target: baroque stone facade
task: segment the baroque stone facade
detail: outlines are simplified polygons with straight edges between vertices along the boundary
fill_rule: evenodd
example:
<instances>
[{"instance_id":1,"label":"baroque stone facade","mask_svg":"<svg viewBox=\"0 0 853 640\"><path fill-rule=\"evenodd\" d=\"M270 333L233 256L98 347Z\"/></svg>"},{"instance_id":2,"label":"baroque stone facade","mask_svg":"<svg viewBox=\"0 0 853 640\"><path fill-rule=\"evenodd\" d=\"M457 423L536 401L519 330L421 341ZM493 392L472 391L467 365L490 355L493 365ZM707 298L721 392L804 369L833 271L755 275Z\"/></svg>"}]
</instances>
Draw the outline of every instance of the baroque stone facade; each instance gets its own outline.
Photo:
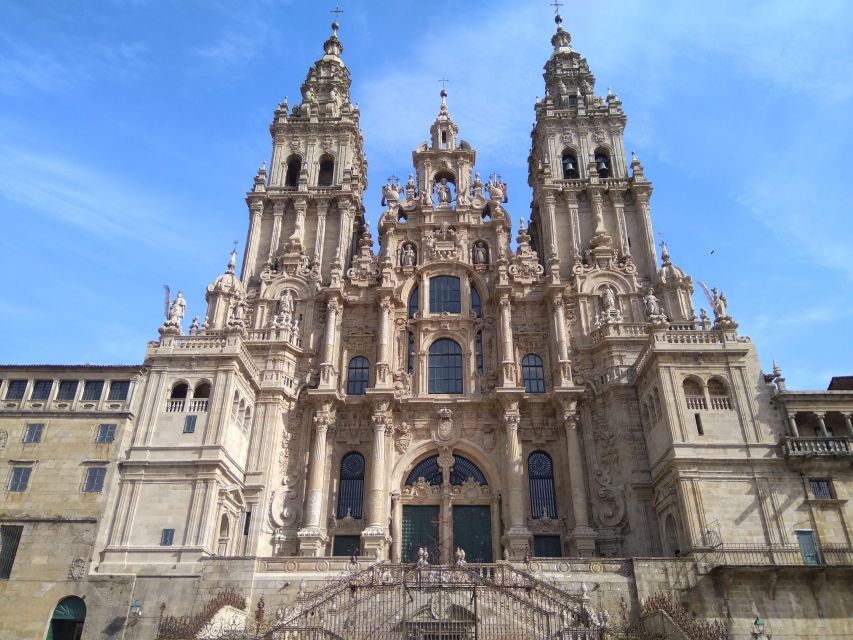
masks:
<instances>
[{"instance_id":1,"label":"baroque stone facade","mask_svg":"<svg viewBox=\"0 0 853 640\"><path fill-rule=\"evenodd\" d=\"M625 154L625 116L618 95L596 96L594 78L559 20L545 68L546 97L537 103L529 166L533 208L513 232L506 183L477 173L476 152L451 117L445 90L428 141L414 149L409 180L384 186L377 247L363 214L367 164L337 24L305 80L299 105L280 104L273 115L271 164L259 169L248 195L248 238L239 277L236 252L206 292L207 317L184 322L186 304L179 293L140 368L0 368L0 455L9 467L0 513L3 530L0 630L8 638L41 637L63 596L79 597L87 607L82 637L154 638L170 617L207 611L209 619L244 619L254 611L298 601L307 589L332 583L343 571L376 563L515 566L585 600L625 623L638 617L647 598L662 591L701 618L720 619L732 637L750 638L759 615L776 637L841 637L852 634L850 490L853 391L792 392L778 369L762 374L753 343L739 333L724 294L704 287L710 312L693 308L694 285L662 244L659 264L650 214L651 185L636 154ZM96 394L71 380L108 380ZM30 424L44 425L36 442Z\"/></svg>"}]
</instances>

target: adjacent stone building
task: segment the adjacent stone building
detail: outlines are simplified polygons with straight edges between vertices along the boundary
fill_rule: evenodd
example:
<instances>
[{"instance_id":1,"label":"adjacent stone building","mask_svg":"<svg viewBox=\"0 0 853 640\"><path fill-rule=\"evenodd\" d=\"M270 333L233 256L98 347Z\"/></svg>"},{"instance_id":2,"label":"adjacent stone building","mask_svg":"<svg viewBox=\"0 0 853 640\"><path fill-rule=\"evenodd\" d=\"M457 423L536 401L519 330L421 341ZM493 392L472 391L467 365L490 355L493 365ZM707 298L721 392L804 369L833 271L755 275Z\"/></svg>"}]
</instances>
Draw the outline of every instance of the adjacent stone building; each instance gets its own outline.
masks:
<instances>
[{"instance_id":1,"label":"adjacent stone building","mask_svg":"<svg viewBox=\"0 0 853 640\"><path fill-rule=\"evenodd\" d=\"M637 155L624 152L625 115L618 95L596 96L594 78L559 20L545 68L546 97L537 103L528 173L534 204L513 230L505 183L478 173L475 150L450 115L445 90L427 141L414 148L410 177L385 184L378 227L367 226L363 198L368 173L357 106L350 99L350 81L335 23L322 57L308 71L299 105L280 104L273 113L271 163L259 169L248 195L248 238L238 278L236 252L206 292L207 316L187 323L180 293L140 367L0 367L0 455L8 473L0 508L0 633L9 638L53 637L90 638L218 637L224 628L262 623L273 637L367 637L599 637L654 618L670 637L697 636L661 593L700 619L719 619L718 637L850 637L853 583L850 510L853 392L841 377L826 391L790 392L778 368L765 375L750 339L739 334L724 294L704 287L709 311L693 307L694 281L674 264L665 244L657 256L650 211L652 186Z\"/></svg>"}]
</instances>

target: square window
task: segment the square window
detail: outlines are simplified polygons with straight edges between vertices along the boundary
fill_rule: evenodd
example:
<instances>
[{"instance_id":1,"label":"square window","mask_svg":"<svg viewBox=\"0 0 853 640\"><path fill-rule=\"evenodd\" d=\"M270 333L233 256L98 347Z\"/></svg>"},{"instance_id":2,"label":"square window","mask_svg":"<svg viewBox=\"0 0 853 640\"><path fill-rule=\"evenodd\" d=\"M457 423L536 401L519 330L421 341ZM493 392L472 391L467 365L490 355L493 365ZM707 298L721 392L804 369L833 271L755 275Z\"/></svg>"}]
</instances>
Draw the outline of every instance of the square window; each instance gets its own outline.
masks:
<instances>
[{"instance_id":1,"label":"square window","mask_svg":"<svg viewBox=\"0 0 853 640\"><path fill-rule=\"evenodd\" d=\"M160 546L172 546L173 544L175 529L171 528L163 529L161 533L161 537Z\"/></svg>"},{"instance_id":2,"label":"square window","mask_svg":"<svg viewBox=\"0 0 853 640\"><path fill-rule=\"evenodd\" d=\"M194 433L195 431L197 416L195 415L186 415L184 422L183 433Z\"/></svg>"},{"instance_id":3,"label":"square window","mask_svg":"<svg viewBox=\"0 0 853 640\"><path fill-rule=\"evenodd\" d=\"M350 557L354 555L358 556L360 552L361 540L360 536L356 535L346 535L344 536L334 536L333 541L333 545L332 556L339 556Z\"/></svg>"},{"instance_id":4,"label":"square window","mask_svg":"<svg viewBox=\"0 0 853 640\"><path fill-rule=\"evenodd\" d=\"M9 491L14 492L22 492L26 491L31 474L32 468L30 467L18 467L14 467L13 466L9 484Z\"/></svg>"},{"instance_id":5,"label":"square window","mask_svg":"<svg viewBox=\"0 0 853 640\"><path fill-rule=\"evenodd\" d=\"M45 424L26 424L23 441L25 443L41 443Z\"/></svg>"},{"instance_id":6,"label":"square window","mask_svg":"<svg viewBox=\"0 0 853 640\"><path fill-rule=\"evenodd\" d=\"M104 380L87 380L84 384L84 389L82 397L82 400L87 401L96 401L100 400L102 395L104 384Z\"/></svg>"},{"instance_id":7,"label":"square window","mask_svg":"<svg viewBox=\"0 0 853 640\"><path fill-rule=\"evenodd\" d=\"M86 470L86 472L83 489L83 492L90 493L98 493L102 492L106 473L106 467L91 467Z\"/></svg>"},{"instance_id":8,"label":"square window","mask_svg":"<svg viewBox=\"0 0 853 640\"><path fill-rule=\"evenodd\" d=\"M47 400L49 399L53 384L53 380L36 380L34 383L31 394L31 400Z\"/></svg>"},{"instance_id":9,"label":"square window","mask_svg":"<svg viewBox=\"0 0 853 640\"><path fill-rule=\"evenodd\" d=\"M96 439L96 443L106 443L108 444L113 442L115 437L116 428L116 424L99 424Z\"/></svg>"},{"instance_id":10,"label":"square window","mask_svg":"<svg viewBox=\"0 0 853 640\"><path fill-rule=\"evenodd\" d=\"M59 384L59 388L57 393L56 400L73 401L76 396L78 385L78 380L62 380Z\"/></svg>"},{"instance_id":11,"label":"square window","mask_svg":"<svg viewBox=\"0 0 853 640\"><path fill-rule=\"evenodd\" d=\"M5 400L19 400L23 399L27 384L27 380L10 380L8 383Z\"/></svg>"},{"instance_id":12,"label":"square window","mask_svg":"<svg viewBox=\"0 0 853 640\"><path fill-rule=\"evenodd\" d=\"M0 528L0 579L9 579L14 562L17 550L23 530L23 526L17 525L2 525Z\"/></svg>"},{"instance_id":13,"label":"square window","mask_svg":"<svg viewBox=\"0 0 853 640\"><path fill-rule=\"evenodd\" d=\"M130 382L129 380L113 380L110 384L108 400L113 401L122 401L126 400L129 392Z\"/></svg>"},{"instance_id":14,"label":"square window","mask_svg":"<svg viewBox=\"0 0 853 640\"><path fill-rule=\"evenodd\" d=\"M835 497L833 492L831 480L824 478L813 478L809 480L811 492L814 499L823 500L831 500Z\"/></svg>"}]
</instances>

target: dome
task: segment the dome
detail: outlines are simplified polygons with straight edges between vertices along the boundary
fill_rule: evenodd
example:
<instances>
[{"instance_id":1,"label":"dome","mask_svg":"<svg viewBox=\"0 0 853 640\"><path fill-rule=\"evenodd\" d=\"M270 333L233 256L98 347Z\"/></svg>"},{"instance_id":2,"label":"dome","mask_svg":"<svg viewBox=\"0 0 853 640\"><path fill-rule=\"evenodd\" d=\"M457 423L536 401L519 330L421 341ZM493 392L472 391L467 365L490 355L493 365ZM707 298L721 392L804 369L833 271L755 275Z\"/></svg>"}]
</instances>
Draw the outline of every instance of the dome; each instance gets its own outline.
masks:
<instances>
[{"instance_id":1,"label":"dome","mask_svg":"<svg viewBox=\"0 0 853 640\"><path fill-rule=\"evenodd\" d=\"M241 282L235 273L236 259L236 250L231 255L225 272L217 278L212 284L207 287L208 294L215 293L222 293L232 295L244 295L245 291Z\"/></svg>"},{"instance_id":2,"label":"dome","mask_svg":"<svg viewBox=\"0 0 853 640\"><path fill-rule=\"evenodd\" d=\"M665 242L661 242L662 255L661 253L662 266L658 273L658 280L661 284L676 283L692 280L680 268L672 264L669 252Z\"/></svg>"}]
</instances>

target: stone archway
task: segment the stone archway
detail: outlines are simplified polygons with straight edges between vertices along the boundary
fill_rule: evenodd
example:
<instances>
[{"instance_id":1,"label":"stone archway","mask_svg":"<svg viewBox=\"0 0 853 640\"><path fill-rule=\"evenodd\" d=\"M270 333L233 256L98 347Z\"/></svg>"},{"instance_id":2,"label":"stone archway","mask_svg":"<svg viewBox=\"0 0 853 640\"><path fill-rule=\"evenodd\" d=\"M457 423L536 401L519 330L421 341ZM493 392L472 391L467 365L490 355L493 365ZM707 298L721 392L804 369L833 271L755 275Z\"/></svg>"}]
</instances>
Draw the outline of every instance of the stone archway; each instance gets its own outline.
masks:
<instances>
[{"instance_id":1,"label":"stone archway","mask_svg":"<svg viewBox=\"0 0 853 640\"><path fill-rule=\"evenodd\" d=\"M62 599L56 606L51 617L46 640L80 640L86 615L86 604L80 597L71 596Z\"/></svg>"}]
</instances>

